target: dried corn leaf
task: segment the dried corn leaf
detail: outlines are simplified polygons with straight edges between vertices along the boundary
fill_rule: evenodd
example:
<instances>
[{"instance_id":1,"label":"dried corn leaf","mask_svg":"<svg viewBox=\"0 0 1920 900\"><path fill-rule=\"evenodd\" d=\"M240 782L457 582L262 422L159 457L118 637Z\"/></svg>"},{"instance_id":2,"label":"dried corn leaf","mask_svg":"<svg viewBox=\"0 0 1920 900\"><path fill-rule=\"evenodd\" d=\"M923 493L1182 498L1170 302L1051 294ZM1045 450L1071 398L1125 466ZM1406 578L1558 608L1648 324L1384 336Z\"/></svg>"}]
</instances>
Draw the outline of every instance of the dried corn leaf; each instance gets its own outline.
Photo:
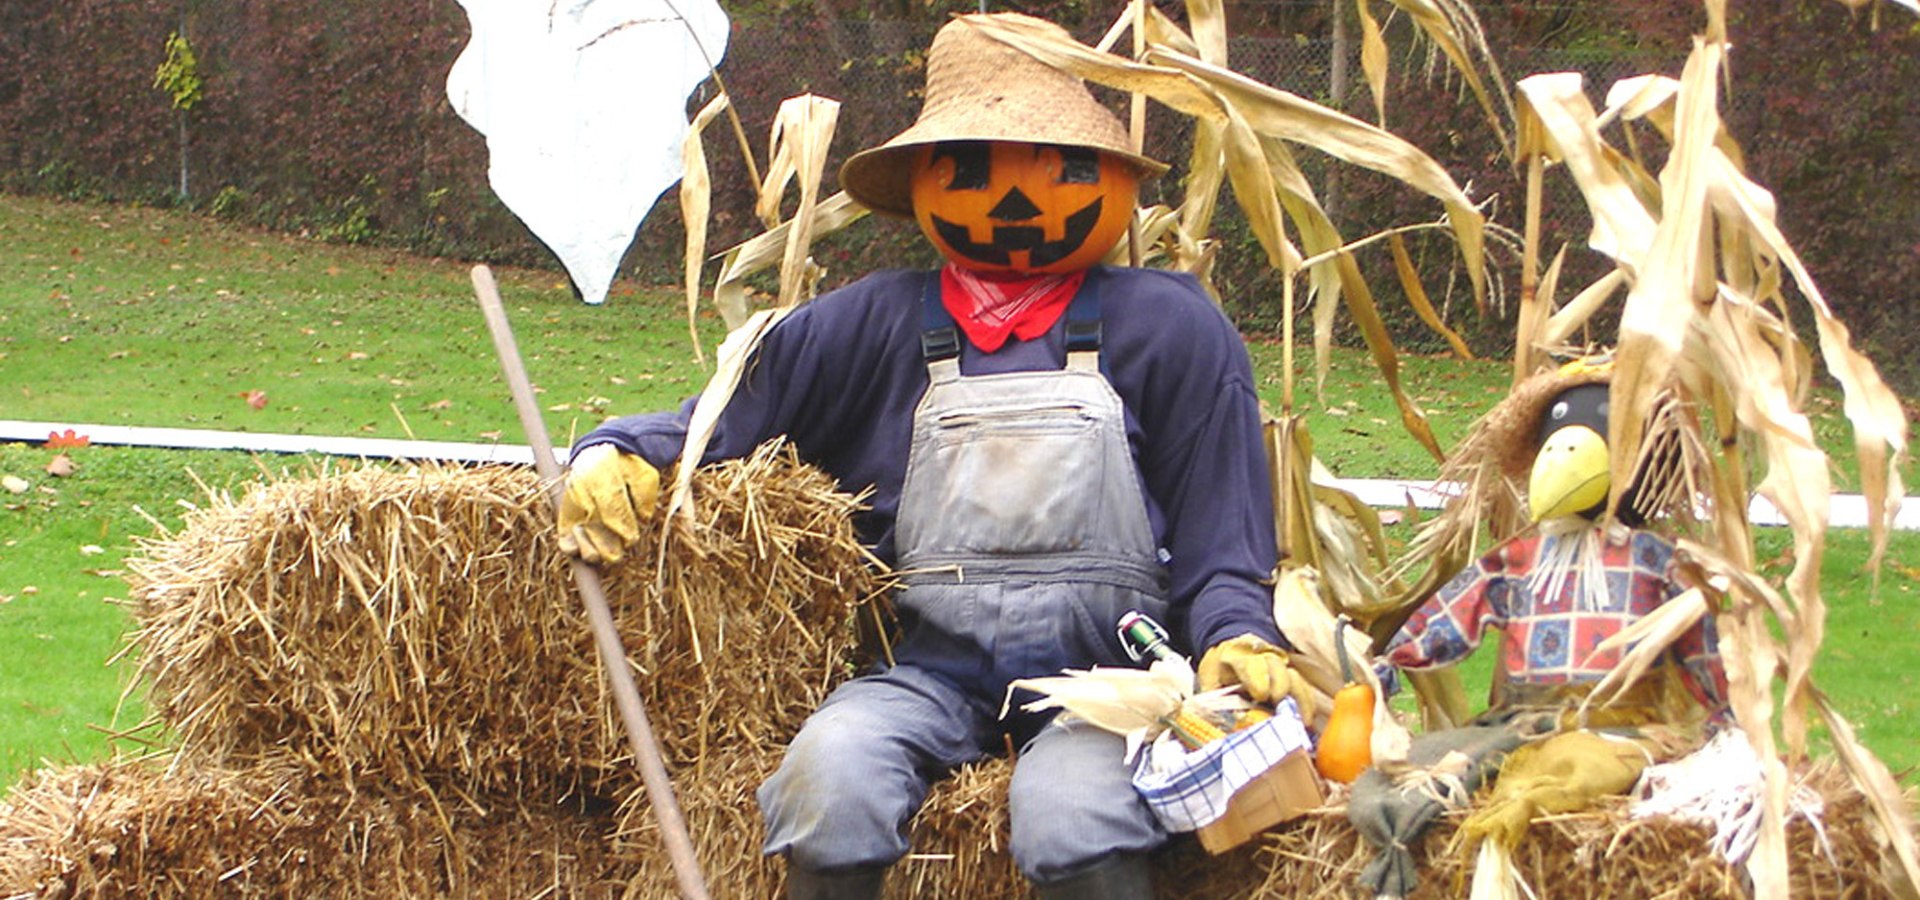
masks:
<instances>
[{"instance_id":1,"label":"dried corn leaf","mask_svg":"<svg viewBox=\"0 0 1920 900\"><path fill-rule=\"evenodd\" d=\"M1916 836L1906 795L1886 765L1871 753L1860 743L1851 726L1821 691L1811 689L1812 701L1828 728L1834 751L1844 762L1851 777L1872 809L1876 820L1885 831L1884 841L1888 844L1906 885L1920 888L1920 856L1916 856Z\"/></svg>"},{"instance_id":2,"label":"dried corn leaf","mask_svg":"<svg viewBox=\"0 0 1920 900\"><path fill-rule=\"evenodd\" d=\"M726 251L714 293L716 306L730 329L738 329L746 322L753 309L746 295L746 277L784 260L795 224L789 220ZM815 237L839 230L868 215L869 211L842 191L816 204L807 227Z\"/></svg>"},{"instance_id":3,"label":"dried corn leaf","mask_svg":"<svg viewBox=\"0 0 1920 900\"><path fill-rule=\"evenodd\" d=\"M840 105L837 101L813 95L803 95L783 101L774 120L771 161L760 194L759 214L770 228L781 222L778 209L787 184L796 181L800 197L793 216L787 220L788 228L781 264L779 306L792 307L806 299L802 290L809 280L808 269L819 189Z\"/></svg>"},{"instance_id":4,"label":"dried corn leaf","mask_svg":"<svg viewBox=\"0 0 1920 900\"><path fill-rule=\"evenodd\" d=\"M1588 246L1637 272L1654 231L1655 220L1619 169L1619 155L1600 137L1596 112L1582 89L1583 79L1577 72L1534 75L1519 81L1521 122L1519 155L1525 160L1537 155L1561 164L1582 194L1593 223L1589 233Z\"/></svg>"},{"instance_id":5,"label":"dried corn leaf","mask_svg":"<svg viewBox=\"0 0 1920 900\"><path fill-rule=\"evenodd\" d=\"M718 349L716 370L698 396L690 416L684 443L679 459L697 463L676 467L667 509L668 517L690 522L694 515L692 485L698 462L704 459L706 446L710 442L720 417L752 359L752 354L766 334L792 311L791 306L752 313L745 324L729 333Z\"/></svg>"},{"instance_id":6,"label":"dried corn leaf","mask_svg":"<svg viewBox=\"0 0 1920 900\"><path fill-rule=\"evenodd\" d=\"M1386 127L1386 101L1387 49L1380 25L1372 14L1368 0L1355 0L1354 5L1361 27L1361 47L1360 58L1362 71L1374 102L1376 122L1382 127ZM1336 4L1335 15L1339 14Z\"/></svg>"},{"instance_id":7,"label":"dried corn leaf","mask_svg":"<svg viewBox=\"0 0 1920 900\"><path fill-rule=\"evenodd\" d=\"M1597 311L1621 288L1627 284L1627 270L1615 268L1593 282L1553 313L1541 332L1540 343L1545 346L1562 345L1577 330L1586 324Z\"/></svg>"},{"instance_id":8,"label":"dried corn leaf","mask_svg":"<svg viewBox=\"0 0 1920 900\"><path fill-rule=\"evenodd\" d=\"M711 177L704 150L702 136L707 126L731 105L728 95L721 93L706 104L694 118L682 149L684 172L679 190L679 198L686 235L684 252L686 308L690 342L694 349L696 361L704 363L704 354L698 334L696 323L711 204Z\"/></svg>"},{"instance_id":9,"label":"dried corn leaf","mask_svg":"<svg viewBox=\"0 0 1920 900\"><path fill-rule=\"evenodd\" d=\"M1398 234L1393 234L1389 238L1393 261L1404 292L1417 315L1428 327L1445 339L1458 358L1472 360L1475 356L1459 335L1444 322L1433 305L1419 278L1419 273L1406 248L1404 238Z\"/></svg>"},{"instance_id":10,"label":"dried corn leaf","mask_svg":"<svg viewBox=\"0 0 1920 900\"><path fill-rule=\"evenodd\" d=\"M1623 651L1620 660L1583 700L1581 706L1582 714L1596 702L1603 706L1636 683L1659 661L1672 643L1695 627L1710 611L1705 595L1699 588L1691 588L1668 600L1653 611L1602 641L1589 652L1589 657ZM1584 660L1577 664L1584 666L1589 664Z\"/></svg>"},{"instance_id":11,"label":"dried corn leaf","mask_svg":"<svg viewBox=\"0 0 1920 900\"><path fill-rule=\"evenodd\" d=\"M1477 300L1484 296L1484 216L1443 168L1412 144L1392 133L1228 70L1170 52L1152 52L1148 59L1199 78L1226 103L1240 111L1251 129L1262 136L1311 147L1337 159L1382 173L1443 203Z\"/></svg>"},{"instance_id":12,"label":"dried corn leaf","mask_svg":"<svg viewBox=\"0 0 1920 900\"><path fill-rule=\"evenodd\" d=\"M1500 71L1476 18L1472 4L1463 0L1389 0L1395 7L1410 17L1426 37L1438 47L1469 86L1502 148L1512 155L1510 138L1505 123L1514 120L1513 105L1505 90L1506 79ZM1482 79L1475 57L1486 67L1495 90L1491 94L1486 86L1489 79Z\"/></svg>"}]
</instances>

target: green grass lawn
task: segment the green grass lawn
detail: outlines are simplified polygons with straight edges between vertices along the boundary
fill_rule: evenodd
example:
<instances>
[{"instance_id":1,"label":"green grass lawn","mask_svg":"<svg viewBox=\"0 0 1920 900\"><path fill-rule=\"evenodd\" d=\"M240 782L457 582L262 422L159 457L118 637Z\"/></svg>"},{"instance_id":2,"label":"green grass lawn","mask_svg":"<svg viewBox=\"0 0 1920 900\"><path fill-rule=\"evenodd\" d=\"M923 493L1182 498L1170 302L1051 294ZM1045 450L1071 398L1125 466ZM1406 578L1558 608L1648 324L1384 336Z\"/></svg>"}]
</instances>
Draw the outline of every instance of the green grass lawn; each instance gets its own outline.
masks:
<instances>
[{"instance_id":1,"label":"green grass lawn","mask_svg":"<svg viewBox=\"0 0 1920 900\"><path fill-rule=\"evenodd\" d=\"M467 265L231 228L189 216L149 209L82 205L0 195L0 401L0 419L463 441L524 441L469 284ZM0 474L27 482L23 493L0 492L0 780L42 761L94 758L105 749L104 729L130 726L141 718L137 696L115 717L127 666L107 662L123 644L124 560L156 520L173 526L206 485L238 492L264 469L301 471L310 461L292 457L95 446L68 452L78 468L67 478L45 472L52 450L19 444L0 446ZM708 370L695 360L681 298L674 291L619 283L604 307L580 305L554 271L496 270L529 372L539 389L553 439L561 445L605 415L667 407L699 389ZM1877 588L1859 571L1866 554L1863 533L1839 530L1831 537L1824 582L1832 614L1817 677L1880 755L1898 770L1920 765L1920 705L1912 701L1920 624L1914 596L1920 536L1899 534ZM1323 397L1313 393L1308 351L1297 357L1296 410L1307 414L1320 459L1342 476L1431 478L1433 462L1405 433L1365 354L1338 349ZM1404 357L1403 378L1446 446L1505 392L1505 362ZM1250 343L1266 402L1279 408L1280 347L1257 339ZM1844 443L1830 398L1817 398L1822 439L1837 451ZM709 362L722 328L705 312L698 324ZM1764 532L1762 558L1778 560L1787 536ZM266 396L260 409L246 400L256 390Z\"/></svg>"}]
</instances>

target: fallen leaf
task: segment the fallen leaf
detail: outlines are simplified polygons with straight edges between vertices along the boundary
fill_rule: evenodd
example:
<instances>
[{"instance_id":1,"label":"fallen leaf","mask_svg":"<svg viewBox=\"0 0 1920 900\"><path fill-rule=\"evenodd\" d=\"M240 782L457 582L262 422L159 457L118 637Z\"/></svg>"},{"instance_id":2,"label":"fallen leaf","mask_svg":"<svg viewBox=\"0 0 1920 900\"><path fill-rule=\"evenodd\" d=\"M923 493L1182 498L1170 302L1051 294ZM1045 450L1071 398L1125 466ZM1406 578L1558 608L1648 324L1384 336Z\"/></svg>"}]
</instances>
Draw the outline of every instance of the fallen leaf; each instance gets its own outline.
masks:
<instances>
[{"instance_id":1,"label":"fallen leaf","mask_svg":"<svg viewBox=\"0 0 1920 900\"><path fill-rule=\"evenodd\" d=\"M442 399L426 405L425 409L430 410L443 410L451 408L453 402L449 399Z\"/></svg>"},{"instance_id":2,"label":"fallen leaf","mask_svg":"<svg viewBox=\"0 0 1920 900\"><path fill-rule=\"evenodd\" d=\"M8 475L0 479L0 486L3 486L9 492L17 494L23 493L30 489L31 485L25 480L13 475Z\"/></svg>"},{"instance_id":3,"label":"fallen leaf","mask_svg":"<svg viewBox=\"0 0 1920 900\"><path fill-rule=\"evenodd\" d=\"M64 453L60 453L51 458L45 468L47 473L55 477L67 477L75 471L75 465L70 457Z\"/></svg>"},{"instance_id":4,"label":"fallen leaf","mask_svg":"<svg viewBox=\"0 0 1920 900\"><path fill-rule=\"evenodd\" d=\"M69 428L62 432L50 432L45 446L50 449L60 449L84 447L89 446L91 442L87 435L77 434L74 429Z\"/></svg>"},{"instance_id":5,"label":"fallen leaf","mask_svg":"<svg viewBox=\"0 0 1920 900\"><path fill-rule=\"evenodd\" d=\"M98 545L88 544L90 545L84 545L79 548L79 552L84 556L98 555L106 552L104 548Z\"/></svg>"},{"instance_id":6,"label":"fallen leaf","mask_svg":"<svg viewBox=\"0 0 1920 900\"><path fill-rule=\"evenodd\" d=\"M39 593L39 587L32 585L26 585L21 588L20 593L27 596L36 595Z\"/></svg>"},{"instance_id":7,"label":"fallen leaf","mask_svg":"<svg viewBox=\"0 0 1920 900\"><path fill-rule=\"evenodd\" d=\"M249 406L256 410L264 409L267 404L267 396L266 392L259 390L250 390L238 394L238 396L244 399Z\"/></svg>"}]
</instances>

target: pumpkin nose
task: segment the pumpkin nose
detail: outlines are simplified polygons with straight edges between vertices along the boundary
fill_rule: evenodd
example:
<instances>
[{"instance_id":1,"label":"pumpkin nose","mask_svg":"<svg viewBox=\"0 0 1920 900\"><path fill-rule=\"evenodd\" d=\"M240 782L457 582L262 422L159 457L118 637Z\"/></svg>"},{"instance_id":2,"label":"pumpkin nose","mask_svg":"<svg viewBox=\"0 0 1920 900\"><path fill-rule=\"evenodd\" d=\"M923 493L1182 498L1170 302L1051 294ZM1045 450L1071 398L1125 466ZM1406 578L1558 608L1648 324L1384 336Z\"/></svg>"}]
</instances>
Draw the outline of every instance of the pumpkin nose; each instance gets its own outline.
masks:
<instances>
[{"instance_id":1,"label":"pumpkin nose","mask_svg":"<svg viewBox=\"0 0 1920 900\"><path fill-rule=\"evenodd\" d=\"M1010 190L988 213L991 218L1001 221L1024 221L1040 215L1042 210L1030 200L1031 199L1016 187Z\"/></svg>"}]
</instances>

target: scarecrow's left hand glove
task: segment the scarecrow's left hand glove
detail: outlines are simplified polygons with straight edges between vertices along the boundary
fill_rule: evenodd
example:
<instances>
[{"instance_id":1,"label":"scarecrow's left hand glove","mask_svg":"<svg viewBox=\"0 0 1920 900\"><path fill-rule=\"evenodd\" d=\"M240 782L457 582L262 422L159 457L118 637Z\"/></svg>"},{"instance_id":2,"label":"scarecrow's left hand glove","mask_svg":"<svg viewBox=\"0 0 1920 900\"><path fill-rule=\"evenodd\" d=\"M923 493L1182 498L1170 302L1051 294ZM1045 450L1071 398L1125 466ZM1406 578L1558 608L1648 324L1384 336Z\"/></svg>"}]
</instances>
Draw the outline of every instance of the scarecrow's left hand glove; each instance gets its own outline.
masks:
<instances>
[{"instance_id":1,"label":"scarecrow's left hand glove","mask_svg":"<svg viewBox=\"0 0 1920 900\"><path fill-rule=\"evenodd\" d=\"M1312 688L1304 678L1289 665L1289 657L1285 651L1252 634L1245 634L1217 643L1203 655L1197 673L1200 689L1204 691L1239 684L1254 702L1273 704L1288 696L1294 696L1304 718L1311 721L1315 712Z\"/></svg>"},{"instance_id":2,"label":"scarecrow's left hand glove","mask_svg":"<svg viewBox=\"0 0 1920 900\"><path fill-rule=\"evenodd\" d=\"M1502 765L1493 792L1460 826L1460 832L1470 838L1492 840L1509 849L1521 842L1531 821L1542 815L1586 810L1601 796L1628 793L1652 759L1647 748L1633 739L1607 736L1587 731L1570 731L1514 749Z\"/></svg>"}]
</instances>

